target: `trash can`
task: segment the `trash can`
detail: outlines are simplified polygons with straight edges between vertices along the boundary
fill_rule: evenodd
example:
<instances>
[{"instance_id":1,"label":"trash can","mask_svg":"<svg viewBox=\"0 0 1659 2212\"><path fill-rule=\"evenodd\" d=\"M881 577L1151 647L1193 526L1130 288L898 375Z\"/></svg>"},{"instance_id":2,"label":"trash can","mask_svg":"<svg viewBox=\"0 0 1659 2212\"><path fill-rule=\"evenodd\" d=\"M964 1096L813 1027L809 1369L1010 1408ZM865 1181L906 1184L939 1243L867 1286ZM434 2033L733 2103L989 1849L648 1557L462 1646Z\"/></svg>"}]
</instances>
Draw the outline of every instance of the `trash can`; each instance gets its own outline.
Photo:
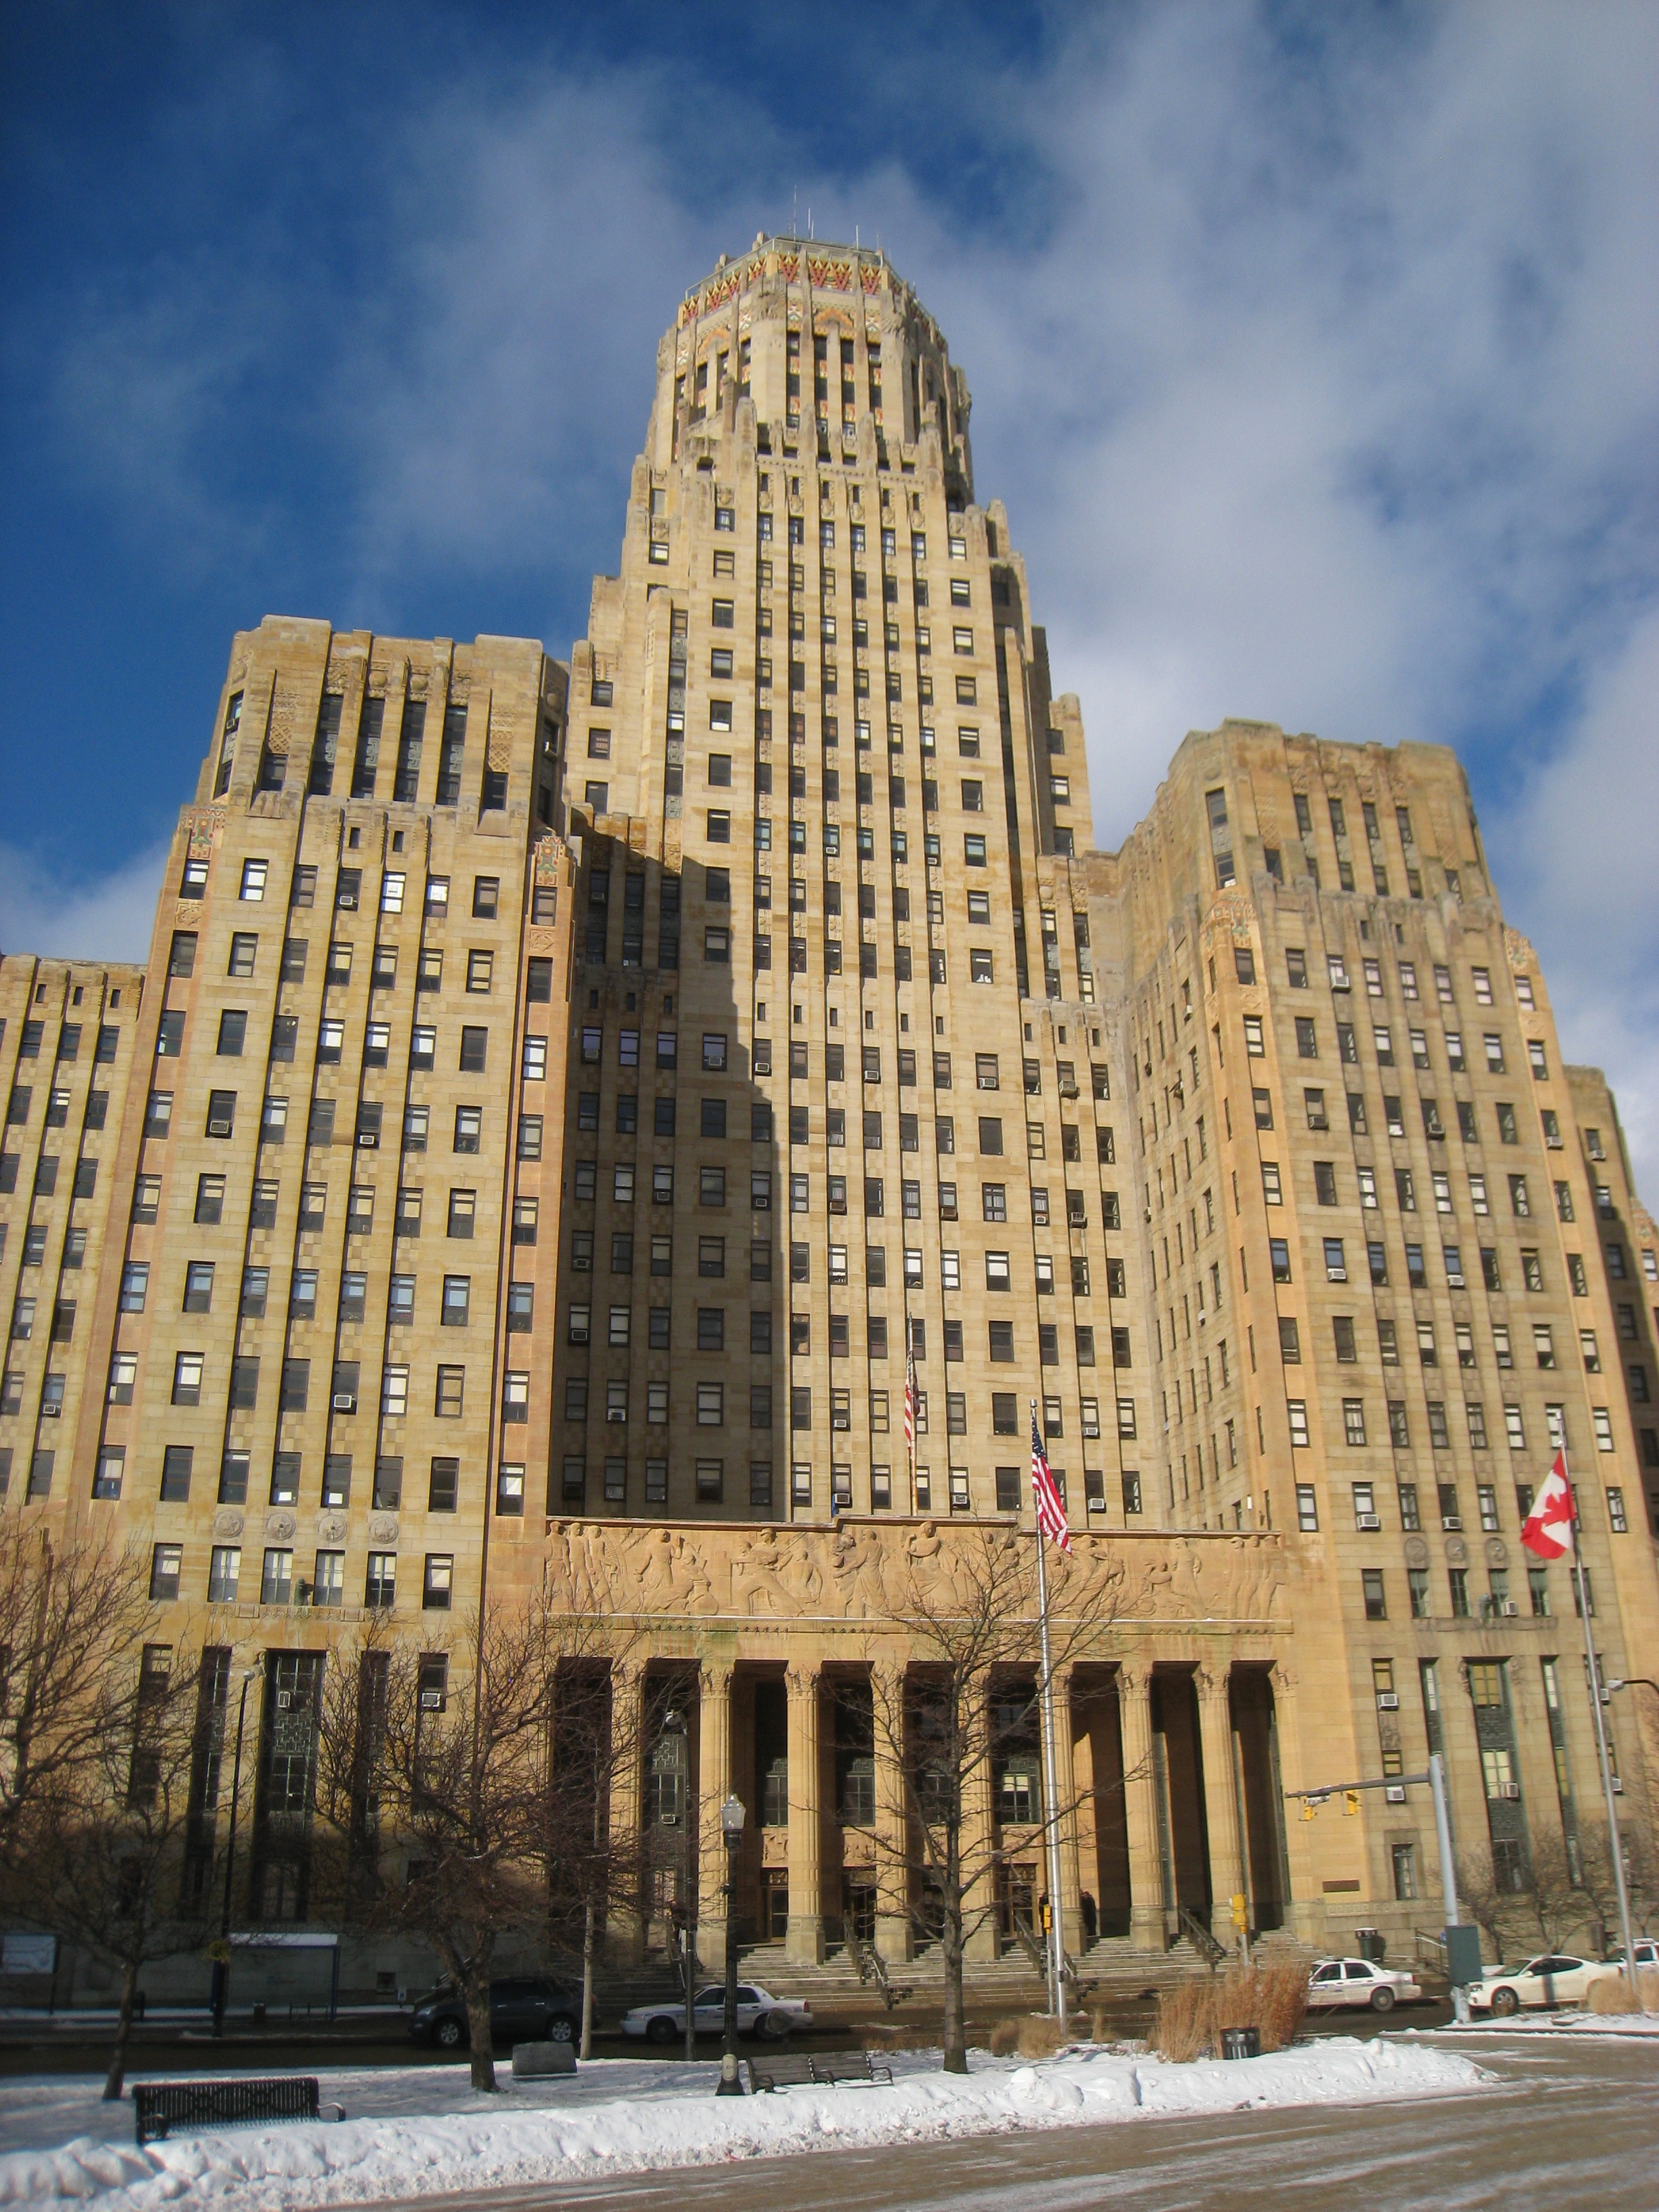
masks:
<instances>
[{"instance_id":1,"label":"trash can","mask_svg":"<svg viewBox=\"0 0 1659 2212\"><path fill-rule=\"evenodd\" d=\"M1258 2057L1261 2055L1260 2031L1255 2025L1243 2027L1223 2029L1220 2037L1223 2059L1234 2060Z\"/></svg>"},{"instance_id":2,"label":"trash can","mask_svg":"<svg viewBox=\"0 0 1659 2212\"><path fill-rule=\"evenodd\" d=\"M1355 1938L1359 1956L1369 1962L1380 1964L1384 1960L1386 1954L1386 1939L1384 1932L1377 1929L1364 1928L1355 1930Z\"/></svg>"}]
</instances>

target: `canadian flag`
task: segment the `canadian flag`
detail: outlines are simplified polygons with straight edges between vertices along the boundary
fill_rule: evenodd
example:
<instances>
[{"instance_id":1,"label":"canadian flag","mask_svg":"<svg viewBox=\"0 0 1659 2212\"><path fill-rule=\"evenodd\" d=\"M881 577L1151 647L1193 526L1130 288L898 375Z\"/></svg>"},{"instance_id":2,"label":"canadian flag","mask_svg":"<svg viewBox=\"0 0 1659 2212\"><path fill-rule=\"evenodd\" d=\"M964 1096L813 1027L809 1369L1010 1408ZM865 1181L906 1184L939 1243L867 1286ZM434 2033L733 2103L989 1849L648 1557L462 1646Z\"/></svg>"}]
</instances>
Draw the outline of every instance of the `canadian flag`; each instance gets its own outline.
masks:
<instances>
[{"instance_id":1,"label":"canadian flag","mask_svg":"<svg viewBox=\"0 0 1659 2212\"><path fill-rule=\"evenodd\" d=\"M1559 1453L1521 1530L1522 1545L1539 1557L1550 1560L1562 1557L1571 1548L1574 1505L1564 1453Z\"/></svg>"}]
</instances>

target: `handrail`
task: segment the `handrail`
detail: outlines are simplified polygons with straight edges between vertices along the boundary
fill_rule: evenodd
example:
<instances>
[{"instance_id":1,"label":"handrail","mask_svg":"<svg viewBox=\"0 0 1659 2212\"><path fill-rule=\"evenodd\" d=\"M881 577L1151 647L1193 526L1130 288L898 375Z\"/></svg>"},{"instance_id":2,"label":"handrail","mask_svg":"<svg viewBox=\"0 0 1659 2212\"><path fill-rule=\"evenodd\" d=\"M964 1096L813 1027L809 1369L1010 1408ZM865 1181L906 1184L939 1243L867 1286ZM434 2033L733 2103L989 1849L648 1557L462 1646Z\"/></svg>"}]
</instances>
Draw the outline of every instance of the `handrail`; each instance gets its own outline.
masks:
<instances>
[{"instance_id":1,"label":"handrail","mask_svg":"<svg viewBox=\"0 0 1659 2212\"><path fill-rule=\"evenodd\" d=\"M1185 1905L1178 1907L1178 1920L1200 1954L1212 1967L1224 1962L1229 1954L1225 1947L1219 1943L1212 1932Z\"/></svg>"}]
</instances>

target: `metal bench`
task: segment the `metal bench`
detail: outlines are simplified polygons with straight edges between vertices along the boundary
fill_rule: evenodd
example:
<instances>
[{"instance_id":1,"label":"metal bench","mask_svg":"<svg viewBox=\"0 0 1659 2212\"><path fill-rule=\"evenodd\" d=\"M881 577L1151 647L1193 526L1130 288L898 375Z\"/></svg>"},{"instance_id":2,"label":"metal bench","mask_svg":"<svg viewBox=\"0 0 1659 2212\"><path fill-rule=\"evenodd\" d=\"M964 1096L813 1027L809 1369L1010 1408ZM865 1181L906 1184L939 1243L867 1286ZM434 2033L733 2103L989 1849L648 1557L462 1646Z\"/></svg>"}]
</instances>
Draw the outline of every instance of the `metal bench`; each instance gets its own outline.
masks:
<instances>
[{"instance_id":1,"label":"metal bench","mask_svg":"<svg viewBox=\"0 0 1659 2212\"><path fill-rule=\"evenodd\" d=\"M807 2053L813 2082L826 2086L849 2081L884 2082L890 2086L894 2078L890 2066L872 2060L868 2050L859 2049L836 2053Z\"/></svg>"},{"instance_id":2,"label":"metal bench","mask_svg":"<svg viewBox=\"0 0 1659 2212\"><path fill-rule=\"evenodd\" d=\"M174 2129L204 2129L319 2119L322 2117L319 2081L315 2076L244 2080L205 2079L193 2081L133 2085L137 2140L139 2145L165 2137ZM342 2122L346 2116L343 2106L334 2103L328 2108Z\"/></svg>"},{"instance_id":3,"label":"metal bench","mask_svg":"<svg viewBox=\"0 0 1659 2212\"><path fill-rule=\"evenodd\" d=\"M768 2056L763 2062L751 2057L747 2062L751 2094L771 2093L781 2087L811 2085L815 2079L811 2054L785 2051Z\"/></svg>"}]
</instances>

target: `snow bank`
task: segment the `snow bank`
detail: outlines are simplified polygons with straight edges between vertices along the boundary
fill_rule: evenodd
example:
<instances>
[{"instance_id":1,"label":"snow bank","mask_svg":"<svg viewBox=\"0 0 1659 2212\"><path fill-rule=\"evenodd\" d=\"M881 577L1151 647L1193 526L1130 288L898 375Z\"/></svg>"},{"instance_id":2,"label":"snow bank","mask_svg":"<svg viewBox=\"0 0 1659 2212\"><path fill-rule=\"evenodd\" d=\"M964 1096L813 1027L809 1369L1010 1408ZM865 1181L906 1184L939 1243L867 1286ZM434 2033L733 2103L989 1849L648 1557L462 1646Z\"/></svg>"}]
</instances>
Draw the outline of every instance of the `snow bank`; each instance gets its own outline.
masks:
<instances>
[{"instance_id":1,"label":"snow bank","mask_svg":"<svg viewBox=\"0 0 1659 2212\"><path fill-rule=\"evenodd\" d=\"M972 2054L967 2077L942 2075L936 2053L896 2054L894 2086L799 2089L738 2101L712 2096L716 2068L628 2061L595 2061L574 2078L488 2098L471 2094L463 2069L410 2068L324 2075L321 2092L355 2115L345 2123L191 2136L136 2148L130 2104L100 2106L95 2082L9 2081L0 2094L0 2126L8 2142L35 2142L0 2157L0 2205L96 2199L100 2212L143 2212L200 2197L248 2212L271 2212L562 2181L841 2147L865 2147L1252 2107L1423 2096L1469 2089L1490 2078L1468 2058L1419 2046L1335 2038L1254 2061L1176 2064L1082 2045L1037 2065Z\"/></svg>"}]
</instances>

